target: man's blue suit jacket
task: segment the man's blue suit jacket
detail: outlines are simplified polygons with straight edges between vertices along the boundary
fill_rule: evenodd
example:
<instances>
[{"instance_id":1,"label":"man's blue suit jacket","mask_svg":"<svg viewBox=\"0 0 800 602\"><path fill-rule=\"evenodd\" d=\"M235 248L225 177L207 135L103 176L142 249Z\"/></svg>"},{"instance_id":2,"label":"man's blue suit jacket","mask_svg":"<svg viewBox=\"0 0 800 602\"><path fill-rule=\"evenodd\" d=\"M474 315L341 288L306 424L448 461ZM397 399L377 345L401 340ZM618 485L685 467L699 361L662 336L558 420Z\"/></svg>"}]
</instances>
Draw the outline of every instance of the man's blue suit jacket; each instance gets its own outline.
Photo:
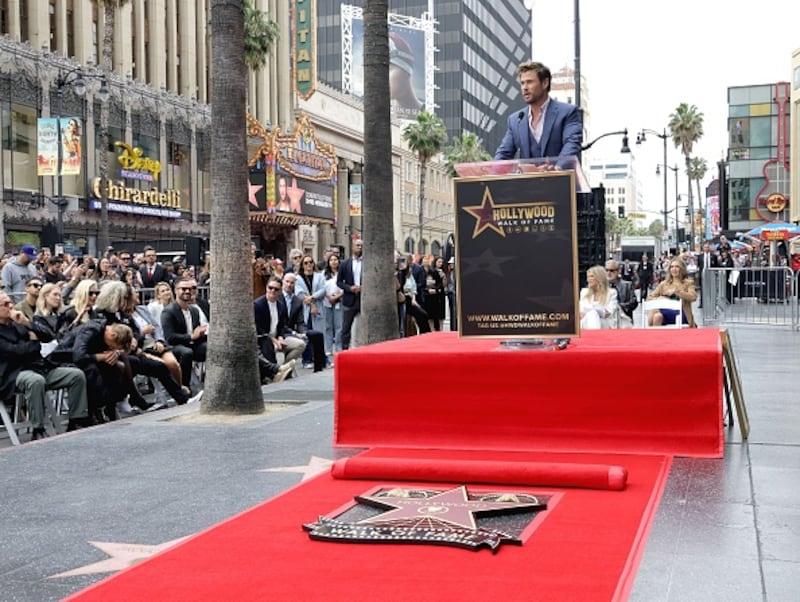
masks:
<instances>
[{"instance_id":1,"label":"man's blue suit jacket","mask_svg":"<svg viewBox=\"0 0 800 602\"><path fill-rule=\"evenodd\" d=\"M530 106L513 114L508 120L508 129L494 156L495 160L515 159L518 151L520 159L575 155L580 156L582 141L582 119L580 110L573 105L550 99L545 117L541 140L537 146L529 132Z\"/></svg>"}]
</instances>

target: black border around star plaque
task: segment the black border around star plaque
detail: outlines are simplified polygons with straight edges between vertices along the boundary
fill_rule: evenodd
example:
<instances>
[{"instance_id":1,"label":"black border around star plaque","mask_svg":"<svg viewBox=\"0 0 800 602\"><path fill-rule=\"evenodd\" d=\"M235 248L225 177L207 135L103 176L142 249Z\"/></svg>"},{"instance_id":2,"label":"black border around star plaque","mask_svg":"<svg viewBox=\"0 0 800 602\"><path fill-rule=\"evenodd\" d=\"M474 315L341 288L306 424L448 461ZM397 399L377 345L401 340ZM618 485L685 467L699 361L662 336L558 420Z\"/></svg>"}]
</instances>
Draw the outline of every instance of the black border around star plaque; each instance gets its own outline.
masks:
<instances>
[{"instance_id":1,"label":"black border around star plaque","mask_svg":"<svg viewBox=\"0 0 800 602\"><path fill-rule=\"evenodd\" d=\"M312 540L340 543L382 543L389 544L408 543L459 547L475 551L486 548L496 553L502 544L522 545L564 494L551 491L508 491L452 485L451 486L415 487L379 486L355 497L353 501L303 527Z\"/></svg>"},{"instance_id":2,"label":"black border around star plaque","mask_svg":"<svg viewBox=\"0 0 800 602\"><path fill-rule=\"evenodd\" d=\"M579 336L577 224L575 172L569 171L554 171L531 174L455 178L457 302L459 334L463 337L534 338Z\"/></svg>"}]
</instances>

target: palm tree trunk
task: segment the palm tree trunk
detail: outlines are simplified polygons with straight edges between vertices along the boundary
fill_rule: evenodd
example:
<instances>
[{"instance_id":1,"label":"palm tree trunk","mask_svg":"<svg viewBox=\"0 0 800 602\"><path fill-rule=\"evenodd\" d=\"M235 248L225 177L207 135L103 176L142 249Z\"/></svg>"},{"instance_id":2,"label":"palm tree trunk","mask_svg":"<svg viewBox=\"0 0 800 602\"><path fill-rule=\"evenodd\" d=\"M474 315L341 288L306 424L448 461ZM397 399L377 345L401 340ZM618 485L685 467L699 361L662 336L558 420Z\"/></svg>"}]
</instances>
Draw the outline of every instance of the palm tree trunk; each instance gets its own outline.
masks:
<instances>
[{"instance_id":1,"label":"palm tree trunk","mask_svg":"<svg viewBox=\"0 0 800 602\"><path fill-rule=\"evenodd\" d=\"M110 244L110 238L107 191L108 173L109 119L109 102L101 102L100 113L100 157L99 166L101 182L100 215L100 224L98 236L98 254L102 255ZM115 22L115 4L108 0L103 3L104 19L103 41L101 59L101 70L110 81L110 75L113 70L112 59Z\"/></svg>"},{"instance_id":2,"label":"palm tree trunk","mask_svg":"<svg viewBox=\"0 0 800 602\"><path fill-rule=\"evenodd\" d=\"M702 202L702 198L700 182L700 178L696 178L695 181L697 189L697 202L698 206L697 211L702 217L703 219L701 222L701 224L705 222L705 213L703 209ZM702 240L706 239L705 238L705 232L704 230L699 233Z\"/></svg>"},{"instance_id":3,"label":"palm tree trunk","mask_svg":"<svg viewBox=\"0 0 800 602\"><path fill-rule=\"evenodd\" d=\"M395 290L393 212L393 189L390 116L388 20L388 0L366 0L364 7L364 131L369 133L364 140L364 207L363 218L365 237L362 276L362 302L357 335L359 344L385 341L398 337L398 316Z\"/></svg>"},{"instance_id":4,"label":"palm tree trunk","mask_svg":"<svg viewBox=\"0 0 800 602\"><path fill-rule=\"evenodd\" d=\"M256 414L264 411L257 360L257 344L252 306L252 282L249 219L247 195L246 111L247 69L244 60L244 21L242 0L211 0L211 27L213 60L211 67L212 144L211 164L212 182L211 247L213 253L211 303L214 308L214 317L209 334L205 391L201 406L203 413L223 413Z\"/></svg>"},{"instance_id":5,"label":"palm tree trunk","mask_svg":"<svg viewBox=\"0 0 800 602\"><path fill-rule=\"evenodd\" d=\"M418 217L419 223L419 231L418 252L421 254L425 253L424 242L423 244L424 206L426 179L426 171L427 161L422 160L420 164L419 191L419 213Z\"/></svg>"},{"instance_id":6,"label":"palm tree trunk","mask_svg":"<svg viewBox=\"0 0 800 602\"><path fill-rule=\"evenodd\" d=\"M685 157L687 178L688 180L688 209L690 220L690 244L689 249L694 252L695 249L695 230L694 209L694 205L692 189L692 181L690 173L690 157L687 153Z\"/></svg>"}]
</instances>

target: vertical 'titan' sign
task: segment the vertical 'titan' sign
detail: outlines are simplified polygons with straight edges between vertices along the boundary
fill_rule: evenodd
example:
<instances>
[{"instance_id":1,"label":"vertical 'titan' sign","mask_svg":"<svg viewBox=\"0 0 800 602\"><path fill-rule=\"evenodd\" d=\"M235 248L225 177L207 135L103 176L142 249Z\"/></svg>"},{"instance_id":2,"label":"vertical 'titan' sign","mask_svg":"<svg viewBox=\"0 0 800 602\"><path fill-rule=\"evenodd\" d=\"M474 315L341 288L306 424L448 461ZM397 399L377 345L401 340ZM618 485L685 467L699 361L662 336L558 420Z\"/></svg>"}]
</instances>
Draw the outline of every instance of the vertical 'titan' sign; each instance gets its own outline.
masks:
<instances>
[{"instance_id":1,"label":"vertical 'titan' sign","mask_svg":"<svg viewBox=\"0 0 800 602\"><path fill-rule=\"evenodd\" d=\"M315 24L316 6L316 0L296 0L294 4L293 17L293 29L294 33L292 46L294 87L296 94L305 101L314 93L316 86L316 28Z\"/></svg>"}]
</instances>

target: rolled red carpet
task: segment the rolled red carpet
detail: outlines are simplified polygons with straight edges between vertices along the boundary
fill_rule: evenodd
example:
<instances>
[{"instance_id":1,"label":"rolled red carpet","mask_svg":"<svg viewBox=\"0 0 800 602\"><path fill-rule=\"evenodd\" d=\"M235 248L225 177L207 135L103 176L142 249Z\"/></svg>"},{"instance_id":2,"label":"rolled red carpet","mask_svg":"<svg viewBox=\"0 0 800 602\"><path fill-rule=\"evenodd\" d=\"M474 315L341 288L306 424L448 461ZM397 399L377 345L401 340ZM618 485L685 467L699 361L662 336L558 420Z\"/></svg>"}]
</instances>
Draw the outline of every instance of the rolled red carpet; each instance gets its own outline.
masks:
<instances>
[{"instance_id":1,"label":"rolled red carpet","mask_svg":"<svg viewBox=\"0 0 800 602\"><path fill-rule=\"evenodd\" d=\"M624 490L627 480L627 470L621 466L598 464L469 460L463 459L453 460L438 458L403 458L358 456L339 460L332 466L332 477L339 479L395 480L436 482L571 487L610 490Z\"/></svg>"}]
</instances>

